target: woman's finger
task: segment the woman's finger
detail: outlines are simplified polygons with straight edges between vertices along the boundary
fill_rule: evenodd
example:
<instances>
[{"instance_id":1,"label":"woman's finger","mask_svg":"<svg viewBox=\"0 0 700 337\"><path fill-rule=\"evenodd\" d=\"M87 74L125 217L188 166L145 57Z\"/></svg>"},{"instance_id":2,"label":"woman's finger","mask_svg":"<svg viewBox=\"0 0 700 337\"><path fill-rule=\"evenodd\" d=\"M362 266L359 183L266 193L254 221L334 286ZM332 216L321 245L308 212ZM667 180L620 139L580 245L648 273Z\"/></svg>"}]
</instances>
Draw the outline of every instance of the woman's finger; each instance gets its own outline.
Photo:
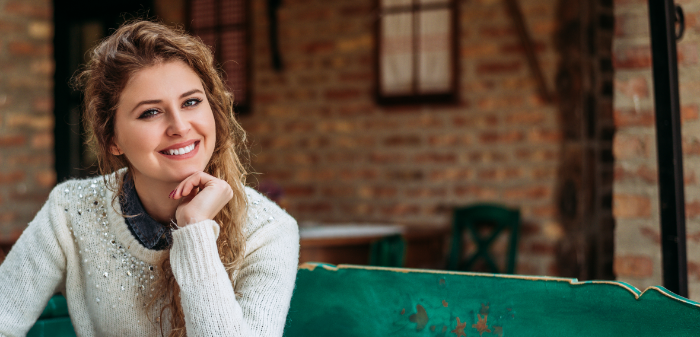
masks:
<instances>
[{"instance_id":1,"label":"woman's finger","mask_svg":"<svg viewBox=\"0 0 700 337\"><path fill-rule=\"evenodd\" d=\"M175 190L171 197L171 198L176 199L180 199L181 197L189 195L195 187L205 186L210 181L216 180L216 178L201 171L198 171L191 175L181 182Z\"/></svg>"}]
</instances>

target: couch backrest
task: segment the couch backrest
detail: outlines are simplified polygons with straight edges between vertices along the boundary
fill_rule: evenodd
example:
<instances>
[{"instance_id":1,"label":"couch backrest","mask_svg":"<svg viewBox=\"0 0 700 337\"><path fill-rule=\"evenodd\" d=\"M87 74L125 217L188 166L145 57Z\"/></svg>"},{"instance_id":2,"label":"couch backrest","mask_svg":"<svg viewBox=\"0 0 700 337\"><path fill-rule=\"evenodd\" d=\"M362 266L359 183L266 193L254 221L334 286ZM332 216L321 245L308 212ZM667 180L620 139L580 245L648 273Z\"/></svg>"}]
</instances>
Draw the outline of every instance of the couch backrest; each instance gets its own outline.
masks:
<instances>
[{"instance_id":1,"label":"couch backrest","mask_svg":"<svg viewBox=\"0 0 700 337\"><path fill-rule=\"evenodd\" d=\"M579 282L574 279L504 275L342 265L336 266L308 262L300 267L285 330L285 337L308 336L364 336L557 336L688 336L700 334L700 304L678 296L660 287L650 287L642 293L635 288L622 282L604 281Z\"/></svg>"}]
</instances>

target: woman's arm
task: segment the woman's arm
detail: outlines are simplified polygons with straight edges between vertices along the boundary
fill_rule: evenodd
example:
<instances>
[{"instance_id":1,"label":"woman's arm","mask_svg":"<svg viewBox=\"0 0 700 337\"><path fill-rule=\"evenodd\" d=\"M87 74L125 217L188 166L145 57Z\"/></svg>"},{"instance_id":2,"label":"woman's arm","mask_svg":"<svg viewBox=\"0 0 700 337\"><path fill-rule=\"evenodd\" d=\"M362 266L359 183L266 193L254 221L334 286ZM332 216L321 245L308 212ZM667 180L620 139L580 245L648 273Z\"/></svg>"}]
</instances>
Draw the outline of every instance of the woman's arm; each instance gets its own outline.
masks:
<instances>
[{"instance_id":1,"label":"woman's arm","mask_svg":"<svg viewBox=\"0 0 700 337\"><path fill-rule=\"evenodd\" d=\"M62 216L53 205L56 199L50 198L22 234L0 266L0 336L24 336L35 323L52 295L58 291L65 278L66 259L56 234L55 226Z\"/></svg>"},{"instance_id":2,"label":"woman's arm","mask_svg":"<svg viewBox=\"0 0 700 337\"><path fill-rule=\"evenodd\" d=\"M281 211L276 220L265 219L266 224L250 234L246 246L247 255L236 280L236 290L241 296L236 298L233 287L217 252L216 241L218 234L218 225L210 220L190 225L173 233L174 244L171 250L171 263L174 275L181 289L181 303L184 311L188 336L281 336L283 331L294 285L298 261L298 230L294 219Z\"/></svg>"}]
</instances>

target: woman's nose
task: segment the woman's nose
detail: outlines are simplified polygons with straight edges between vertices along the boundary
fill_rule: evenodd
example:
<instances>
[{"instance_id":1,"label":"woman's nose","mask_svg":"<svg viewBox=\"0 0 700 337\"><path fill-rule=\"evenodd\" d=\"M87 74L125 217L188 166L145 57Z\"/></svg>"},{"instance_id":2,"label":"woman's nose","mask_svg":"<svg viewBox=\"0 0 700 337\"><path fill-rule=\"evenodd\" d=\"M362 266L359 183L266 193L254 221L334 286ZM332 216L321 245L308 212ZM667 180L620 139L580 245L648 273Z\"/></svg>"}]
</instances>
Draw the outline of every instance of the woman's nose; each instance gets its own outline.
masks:
<instances>
[{"instance_id":1,"label":"woman's nose","mask_svg":"<svg viewBox=\"0 0 700 337\"><path fill-rule=\"evenodd\" d=\"M185 136L188 132L190 128L189 120L186 119L179 110L172 110L169 114L169 124L167 130L168 136Z\"/></svg>"}]
</instances>

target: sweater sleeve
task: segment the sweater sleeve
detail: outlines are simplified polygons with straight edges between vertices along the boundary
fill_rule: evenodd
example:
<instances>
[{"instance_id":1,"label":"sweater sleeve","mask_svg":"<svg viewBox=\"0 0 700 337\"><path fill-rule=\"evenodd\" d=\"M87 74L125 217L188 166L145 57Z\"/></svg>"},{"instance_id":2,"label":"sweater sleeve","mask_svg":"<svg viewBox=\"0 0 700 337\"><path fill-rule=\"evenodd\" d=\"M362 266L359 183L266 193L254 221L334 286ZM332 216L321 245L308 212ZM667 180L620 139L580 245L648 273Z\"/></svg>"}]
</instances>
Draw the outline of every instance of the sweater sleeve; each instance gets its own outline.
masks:
<instances>
[{"instance_id":1,"label":"sweater sleeve","mask_svg":"<svg viewBox=\"0 0 700 337\"><path fill-rule=\"evenodd\" d=\"M236 279L236 291L241 295L237 299L232 284L218 255L216 244L219 228L214 221L208 220L188 226L173 233L173 246L170 253L173 273L181 290L181 302L185 316L187 336L282 336L286 317L288 311L294 284L298 259L298 231L295 221L287 215L287 221L272 223L259 229L249 237L247 243L247 255Z\"/></svg>"},{"instance_id":2,"label":"sweater sleeve","mask_svg":"<svg viewBox=\"0 0 700 337\"><path fill-rule=\"evenodd\" d=\"M66 260L56 232L57 225L61 220L62 215L57 213L54 206L55 198L50 198L22 234L0 266L0 336L24 336L37 320L52 295L57 292L59 287L65 281Z\"/></svg>"}]
</instances>

